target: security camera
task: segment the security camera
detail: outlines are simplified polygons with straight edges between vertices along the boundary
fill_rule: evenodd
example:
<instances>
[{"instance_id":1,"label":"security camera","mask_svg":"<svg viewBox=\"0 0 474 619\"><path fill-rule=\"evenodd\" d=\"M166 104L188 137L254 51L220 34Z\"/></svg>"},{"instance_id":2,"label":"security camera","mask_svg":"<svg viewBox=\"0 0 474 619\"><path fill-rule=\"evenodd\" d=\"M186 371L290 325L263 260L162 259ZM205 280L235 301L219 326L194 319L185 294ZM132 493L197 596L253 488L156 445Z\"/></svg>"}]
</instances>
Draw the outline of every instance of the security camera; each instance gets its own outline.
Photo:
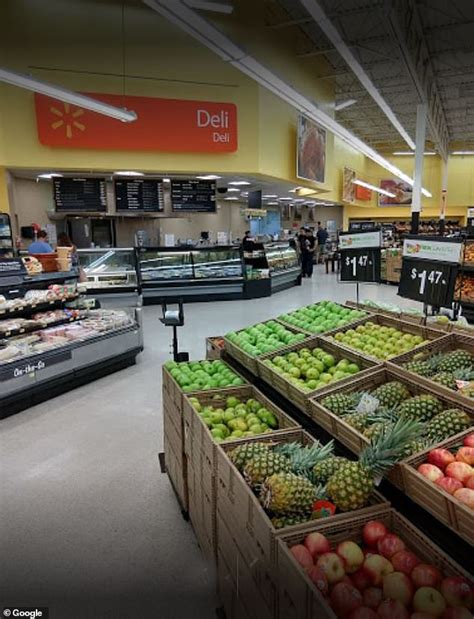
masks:
<instances>
[{"instance_id":1,"label":"security camera","mask_svg":"<svg viewBox=\"0 0 474 619\"><path fill-rule=\"evenodd\" d=\"M218 187L217 190L218 193L221 194L226 194L228 190L227 187Z\"/></svg>"}]
</instances>

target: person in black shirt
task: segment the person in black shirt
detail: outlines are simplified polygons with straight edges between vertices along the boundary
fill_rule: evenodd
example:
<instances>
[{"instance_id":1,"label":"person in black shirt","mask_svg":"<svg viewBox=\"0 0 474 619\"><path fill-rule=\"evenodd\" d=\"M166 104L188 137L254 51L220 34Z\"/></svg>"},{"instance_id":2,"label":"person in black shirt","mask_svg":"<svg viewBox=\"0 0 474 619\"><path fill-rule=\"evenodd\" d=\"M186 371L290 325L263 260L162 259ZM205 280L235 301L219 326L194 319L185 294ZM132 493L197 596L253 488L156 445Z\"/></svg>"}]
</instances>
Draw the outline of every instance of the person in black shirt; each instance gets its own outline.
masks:
<instances>
[{"instance_id":1,"label":"person in black shirt","mask_svg":"<svg viewBox=\"0 0 474 619\"><path fill-rule=\"evenodd\" d=\"M313 262L316 240L311 230L307 228L304 231L304 235L300 235L300 243L302 266L302 277L312 277L313 271Z\"/></svg>"},{"instance_id":2,"label":"person in black shirt","mask_svg":"<svg viewBox=\"0 0 474 619\"><path fill-rule=\"evenodd\" d=\"M319 257L325 253L325 246L329 235L326 229L321 226L321 222L318 222L318 229L316 234L318 245L318 263L319 261Z\"/></svg>"}]
</instances>

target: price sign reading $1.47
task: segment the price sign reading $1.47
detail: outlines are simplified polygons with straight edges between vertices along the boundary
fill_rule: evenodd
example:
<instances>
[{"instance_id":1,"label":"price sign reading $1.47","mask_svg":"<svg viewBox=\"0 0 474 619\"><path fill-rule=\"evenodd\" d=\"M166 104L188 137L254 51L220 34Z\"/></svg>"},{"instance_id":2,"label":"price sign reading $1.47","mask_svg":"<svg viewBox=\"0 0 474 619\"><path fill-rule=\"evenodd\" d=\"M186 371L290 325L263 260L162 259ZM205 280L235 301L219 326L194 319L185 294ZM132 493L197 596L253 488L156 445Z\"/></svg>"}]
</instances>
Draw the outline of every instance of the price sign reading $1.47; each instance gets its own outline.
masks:
<instances>
[{"instance_id":1,"label":"price sign reading $1.47","mask_svg":"<svg viewBox=\"0 0 474 619\"><path fill-rule=\"evenodd\" d=\"M455 280L457 272L457 266L452 264L416 259L407 260L403 259L399 292L400 296L412 299L430 305L440 307L450 307L453 301Z\"/></svg>"}]
</instances>

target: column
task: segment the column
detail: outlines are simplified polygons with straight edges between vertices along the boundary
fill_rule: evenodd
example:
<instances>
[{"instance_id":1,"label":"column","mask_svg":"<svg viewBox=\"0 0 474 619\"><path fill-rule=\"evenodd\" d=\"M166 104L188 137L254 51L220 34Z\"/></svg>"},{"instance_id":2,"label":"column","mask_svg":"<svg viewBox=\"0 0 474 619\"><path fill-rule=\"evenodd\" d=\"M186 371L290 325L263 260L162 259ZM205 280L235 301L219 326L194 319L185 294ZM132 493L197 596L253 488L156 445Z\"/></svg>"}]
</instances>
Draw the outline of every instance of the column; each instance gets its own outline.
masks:
<instances>
[{"instance_id":1,"label":"column","mask_svg":"<svg viewBox=\"0 0 474 619\"><path fill-rule=\"evenodd\" d=\"M442 160L442 173L441 196L440 207L439 230L439 234L441 237L444 233L445 227L445 218L447 202L448 176L448 158Z\"/></svg>"},{"instance_id":2,"label":"column","mask_svg":"<svg viewBox=\"0 0 474 619\"><path fill-rule=\"evenodd\" d=\"M420 213L422 208L421 201L422 196L421 191L422 187L423 167L426 129L427 109L427 104L418 104L417 109L416 136L415 165L411 215L411 234L418 234Z\"/></svg>"}]
</instances>

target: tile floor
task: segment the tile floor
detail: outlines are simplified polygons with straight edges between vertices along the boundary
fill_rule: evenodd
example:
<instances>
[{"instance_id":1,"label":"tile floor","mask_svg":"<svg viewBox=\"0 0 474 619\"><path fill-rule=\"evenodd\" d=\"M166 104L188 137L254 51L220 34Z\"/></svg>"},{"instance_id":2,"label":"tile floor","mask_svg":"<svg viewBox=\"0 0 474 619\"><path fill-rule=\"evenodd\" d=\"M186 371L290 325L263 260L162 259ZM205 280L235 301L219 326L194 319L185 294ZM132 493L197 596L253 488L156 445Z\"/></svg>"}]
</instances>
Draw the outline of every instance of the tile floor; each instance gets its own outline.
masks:
<instances>
[{"instance_id":1,"label":"tile floor","mask_svg":"<svg viewBox=\"0 0 474 619\"><path fill-rule=\"evenodd\" d=\"M215 617L215 583L212 568L203 560L190 526L182 518L167 476L160 473L157 455L162 448L161 393L161 364L170 357L170 332L158 322L159 307L149 306L144 309L145 351L139 357L137 365L65 394L0 422L0 605L49 606L51 619L179 619L190 616L208 619ZM338 284L334 275L326 275L319 266L312 280L303 280L302 286L283 291L267 299L190 304L185 307L185 326L179 331L181 346L194 360L205 357L205 337L224 333L322 299L341 301L355 297L355 285ZM396 296L396 287L361 285L361 299L370 298L406 305L410 303Z\"/></svg>"}]
</instances>

